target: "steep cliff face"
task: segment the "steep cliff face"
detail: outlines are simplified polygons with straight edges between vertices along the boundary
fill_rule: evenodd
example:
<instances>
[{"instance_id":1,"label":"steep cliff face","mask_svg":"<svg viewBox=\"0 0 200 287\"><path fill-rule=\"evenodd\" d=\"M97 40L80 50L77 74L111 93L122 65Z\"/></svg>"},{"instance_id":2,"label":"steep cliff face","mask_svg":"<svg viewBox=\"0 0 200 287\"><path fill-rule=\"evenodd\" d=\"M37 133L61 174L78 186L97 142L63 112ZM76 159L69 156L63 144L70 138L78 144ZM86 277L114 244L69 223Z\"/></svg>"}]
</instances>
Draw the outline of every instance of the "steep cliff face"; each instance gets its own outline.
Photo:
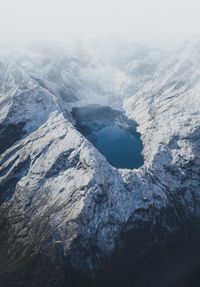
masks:
<instances>
[{"instance_id":1,"label":"steep cliff face","mask_svg":"<svg viewBox=\"0 0 200 287\"><path fill-rule=\"evenodd\" d=\"M134 95L124 100L124 109L128 116L138 122L138 129L143 138L145 163L143 167L137 170L123 170L112 167L93 145L76 130L70 108L88 101L75 87L81 89L85 80L77 76L77 69L83 75L85 71L88 78L86 84L87 90L96 95L103 89L93 85L97 79L89 77L98 65L93 63L88 69L88 61L81 57L79 62L65 57L63 66L55 60L44 59L40 68L41 54L35 58L29 57L10 61L4 58L0 67L0 81L1 87L0 110L0 218L1 238L0 249L1 279L7 287L19 277L19 287L26 276L18 270L33 270L32 286L38 285L35 276L41 272L30 264L36 260L35 266L41 266L41 270L51 270L53 266L57 266L55 273L66 277L58 286L62 286L67 279L71 284L78 287L77 274L86 274L90 277L95 276L97 270L105 265L114 252L120 249L123 244L123 237L130 233L136 234L148 226L148 234L155 233L146 246L158 246L174 237L179 230L188 235L187 226L198 228L200 212L199 180L200 160L199 156L200 138L200 99L199 95L200 81L199 65L200 61L199 45L193 44L183 48L157 67L157 60L144 63L144 52L137 54L127 72L127 64L110 61L109 72L117 69L126 78L136 76L124 93L130 89ZM46 276L45 280L41 279L43 286L50 286L55 278L48 281ZM115 84L108 102L120 94L113 94L117 89ZM76 67L70 65L76 61ZM133 88L137 81L137 89ZM109 84L113 83L113 77Z\"/></svg>"},{"instance_id":2,"label":"steep cliff face","mask_svg":"<svg viewBox=\"0 0 200 287\"><path fill-rule=\"evenodd\" d=\"M194 45L188 44L176 52L173 57L161 64L154 75L151 83L146 86L139 92L125 101L125 109L131 118L132 116L139 124L139 130L142 134L144 145L144 155L146 159L146 164L153 172L160 181L168 187L172 195L182 197L181 201L184 202L185 208L183 213L184 217L190 216L199 217L199 165L200 161L198 149L199 151L200 99L199 95L200 81L199 71L200 52L198 43Z\"/></svg>"}]
</instances>

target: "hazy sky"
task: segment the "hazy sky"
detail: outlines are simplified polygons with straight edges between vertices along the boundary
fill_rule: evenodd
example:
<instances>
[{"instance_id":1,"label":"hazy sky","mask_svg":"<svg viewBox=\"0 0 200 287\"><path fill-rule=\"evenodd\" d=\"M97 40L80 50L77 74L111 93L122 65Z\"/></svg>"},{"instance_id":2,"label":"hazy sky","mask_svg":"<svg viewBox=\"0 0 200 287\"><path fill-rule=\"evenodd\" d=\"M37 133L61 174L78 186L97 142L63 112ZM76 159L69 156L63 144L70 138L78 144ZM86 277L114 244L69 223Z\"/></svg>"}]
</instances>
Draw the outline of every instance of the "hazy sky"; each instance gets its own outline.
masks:
<instances>
[{"instance_id":1,"label":"hazy sky","mask_svg":"<svg viewBox=\"0 0 200 287\"><path fill-rule=\"evenodd\" d=\"M0 0L0 43L19 42L23 42L35 40L51 40L62 41L79 37L101 36L112 33L138 42L160 42L164 44L176 43L200 34L200 0Z\"/></svg>"}]
</instances>

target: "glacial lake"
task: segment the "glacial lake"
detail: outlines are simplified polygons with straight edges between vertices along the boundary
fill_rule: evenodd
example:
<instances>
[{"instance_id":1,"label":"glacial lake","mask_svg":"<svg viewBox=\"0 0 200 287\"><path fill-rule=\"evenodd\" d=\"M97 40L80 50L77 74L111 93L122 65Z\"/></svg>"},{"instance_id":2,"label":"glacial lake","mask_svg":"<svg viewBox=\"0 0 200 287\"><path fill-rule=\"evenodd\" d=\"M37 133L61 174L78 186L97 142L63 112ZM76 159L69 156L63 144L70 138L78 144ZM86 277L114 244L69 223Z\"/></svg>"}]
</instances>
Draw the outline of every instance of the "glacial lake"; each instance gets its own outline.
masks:
<instances>
[{"instance_id":1,"label":"glacial lake","mask_svg":"<svg viewBox=\"0 0 200 287\"><path fill-rule=\"evenodd\" d=\"M143 145L141 140L140 135L136 130L136 123L133 121L126 118L124 114L120 111L113 110L109 107L96 106L92 106L77 108L73 108L73 115L76 121L76 127L106 158L108 162L112 165L117 168L124 168L131 169L138 168L143 165L144 161L142 154Z\"/></svg>"}]
</instances>

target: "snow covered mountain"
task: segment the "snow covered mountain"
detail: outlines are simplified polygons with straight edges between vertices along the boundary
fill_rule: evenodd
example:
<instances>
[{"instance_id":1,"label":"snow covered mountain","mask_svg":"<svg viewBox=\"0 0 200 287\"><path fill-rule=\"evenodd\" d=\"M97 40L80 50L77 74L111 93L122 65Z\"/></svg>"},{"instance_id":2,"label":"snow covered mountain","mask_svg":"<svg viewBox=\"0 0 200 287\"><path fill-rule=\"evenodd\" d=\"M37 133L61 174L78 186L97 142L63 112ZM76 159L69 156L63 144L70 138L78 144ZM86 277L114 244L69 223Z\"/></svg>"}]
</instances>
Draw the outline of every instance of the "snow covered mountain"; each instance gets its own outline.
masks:
<instances>
[{"instance_id":1,"label":"snow covered mountain","mask_svg":"<svg viewBox=\"0 0 200 287\"><path fill-rule=\"evenodd\" d=\"M200 183L199 179L200 161L199 151L200 145L200 43L186 43L186 44L172 53L166 53L138 45L125 43L90 46L78 45L69 50L40 48L36 45L29 51L12 54L5 52L1 52L0 77L0 257L0 282L5 286L35 286L39 283L43 286L79 286L82 279L94 280L98 274L126 244L127 238L131 238L130 257L138 255L143 250L164 245L181 233L186 240L193 235L198 236L200 213ZM71 107L97 103L123 109L129 118L136 120L143 140L145 164L137 170L117 169L111 166L102 154L82 135L76 129L71 111ZM146 240L142 246L138 247L138 239L135 234L145 234Z\"/></svg>"}]
</instances>

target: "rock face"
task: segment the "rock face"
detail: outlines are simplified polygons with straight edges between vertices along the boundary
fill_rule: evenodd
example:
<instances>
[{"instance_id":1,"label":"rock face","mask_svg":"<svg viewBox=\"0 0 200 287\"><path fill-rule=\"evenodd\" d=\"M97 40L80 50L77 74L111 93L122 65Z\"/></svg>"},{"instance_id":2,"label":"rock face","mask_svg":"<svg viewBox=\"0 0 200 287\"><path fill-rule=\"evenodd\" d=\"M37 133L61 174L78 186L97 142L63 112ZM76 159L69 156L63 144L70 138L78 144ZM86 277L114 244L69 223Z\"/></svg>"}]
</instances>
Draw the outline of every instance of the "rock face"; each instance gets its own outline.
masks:
<instances>
[{"instance_id":1,"label":"rock face","mask_svg":"<svg viewBox=\"0 0 200 287\"><path fill-rule=\"evenodd\" d=\"M122 248L124 242L123 238L129 234L154 233L149 242L145 242L146 247L159 246L168 242L179 232L186 238L190 237L190 229L197 237L200 214L200 180L200 157L199 153L200 143L200 43L187 44L168 58L159 52L137 47L128 57L123 55L117 63L115 58L106 58L103 52L91 57L88 50L80 50L74 55L50 51L44 55L44 51L29 52L23 58L19 53L12 57L3 54L0 69L0 230L0 282L6 286L69 286L82 286L79 281L86 277L95 279L99 270L106 266L113 254ZM123 170L112 167L93 145L76 130L70 110L72 106L78 106L89 101L91 94L98 95L102 92L103 97L102 102L118 104L123 100L125 113L139 124L138 129L143 138L145 165L137 170ZM111 79L107 79L106 74L96 82L98 75L106 71ZM137 243L132 239L133 247ZM107 85L102 87L106 79ZM121 76L119 81L116 75Z\"/></svg>"}]
</instances>

